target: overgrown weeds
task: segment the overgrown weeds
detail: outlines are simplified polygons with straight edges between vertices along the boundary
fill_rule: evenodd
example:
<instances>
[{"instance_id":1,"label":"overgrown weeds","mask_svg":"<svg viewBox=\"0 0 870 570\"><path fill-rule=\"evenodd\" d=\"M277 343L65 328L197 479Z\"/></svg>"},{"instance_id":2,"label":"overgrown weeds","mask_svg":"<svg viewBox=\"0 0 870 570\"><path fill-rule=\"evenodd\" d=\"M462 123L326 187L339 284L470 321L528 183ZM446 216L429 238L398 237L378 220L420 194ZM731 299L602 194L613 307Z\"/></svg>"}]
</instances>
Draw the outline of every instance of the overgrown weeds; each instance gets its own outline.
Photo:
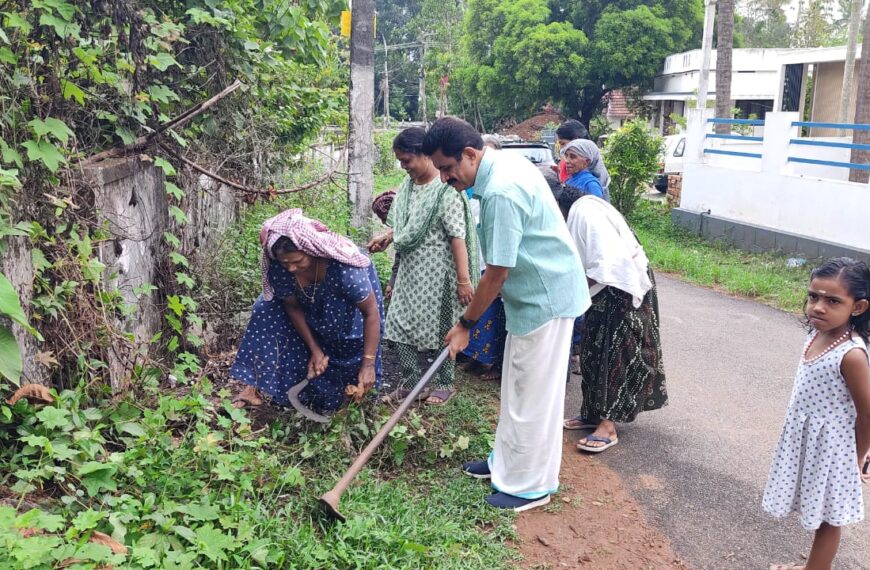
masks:
<instances>
[{"instance_id":1,"label":"overgrown weeds","mask_svg":"<svg viewBox=\"0 0 870 570\"><path fill-rule=\"evenodd\" d=\"M0 490L6 497L0 509L0 566L7 568L52 568L75 558L82 568L97 568L109 564L130 568L405 568L409 567L492 568L504 566L512 554L502 543L511 533L508 515L480 508L486 489L477 482L459 476L458 462L487 452L492 435L493 395L484 389L459 395L451 407L411 413L392 434L342 502L347 524L328 525L318 516L316 497L327 491L392 410L370 403L340 411L325 428L285 416L269 425L253 426L245 412L232 407L223 392L205 381L184 395L157 393L155 385L137 398L114 403L89 398L83 390L61 392L54 403L37 408L22 399L0 417L1 458L9 468L0 481ZM99 531L129 549L126 554L113 553L110 547L88 541Z\"/></svg>"}]
</instances>

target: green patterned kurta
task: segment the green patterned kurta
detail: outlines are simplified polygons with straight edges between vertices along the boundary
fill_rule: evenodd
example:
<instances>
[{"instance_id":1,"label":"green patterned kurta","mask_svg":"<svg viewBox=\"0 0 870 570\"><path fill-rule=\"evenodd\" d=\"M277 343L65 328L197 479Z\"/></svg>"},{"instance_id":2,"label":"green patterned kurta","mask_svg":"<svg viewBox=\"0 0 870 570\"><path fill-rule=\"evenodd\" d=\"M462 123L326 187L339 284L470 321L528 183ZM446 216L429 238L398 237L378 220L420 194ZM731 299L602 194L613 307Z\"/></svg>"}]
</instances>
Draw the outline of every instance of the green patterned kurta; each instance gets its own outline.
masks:
<instances>
[{"instance_id":1,"label":"green patterned kurta","mask_svg":"<svg viewBox=\"0 0 870 570\"><path fill-rule=\"evenodd\" d=\"M393 228L397 247L407 238L409 228L414 234L414 229L425 226L425 221L432 215L428 229L412 250L402 249L398 273L385 324L385 339L423 349L439 349L443 347L445 334L462 313L463 308L457 296L457 274L451 247L451 237L476 240L473 230L469 231L467 222L470 216L464 196L443 184L438 177L426 185L415 185L407 178L399 190L386 224ZM472 246L470 251L477 257L477 248Z\"/></svg>"}]
</instances>

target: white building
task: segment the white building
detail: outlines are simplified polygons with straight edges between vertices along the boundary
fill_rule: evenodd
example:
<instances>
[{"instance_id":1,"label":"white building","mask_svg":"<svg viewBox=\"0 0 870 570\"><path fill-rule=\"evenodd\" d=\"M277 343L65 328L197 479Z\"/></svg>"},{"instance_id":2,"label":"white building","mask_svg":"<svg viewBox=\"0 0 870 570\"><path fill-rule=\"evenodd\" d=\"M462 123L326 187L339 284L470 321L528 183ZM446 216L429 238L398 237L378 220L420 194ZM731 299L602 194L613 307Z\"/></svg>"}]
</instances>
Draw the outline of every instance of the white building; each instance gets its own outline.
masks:
<instances>
[{"instance_id":1,"label":"white building","mask_svg":"<svg viewBox=\"0 0 870 570\"><path fill-rule=\"evenodd\" d=\"M812 121L832 122L837 120L843 76L846 46L828 48L784 49L734 49L732 53L732 75L731 98L740 111L739 118L748 118L751 114L762 120L769 111L797 112ZM674 123L670 114L686 117L688 109L696 105L702 55L702 50L694 50L667 56L661 73L654 78L654 89L643 98L657 107L651 122L666 134ZM716 49L711 53L711 69L708 81L708 105L712 106L715 98ZM814 85L810 100L812 107L805 115L806 91L812 76ZM811 134L815 136L829 136L834 133L816 129ZM848 117L853 118L855 95ZM860 45L856 57L860 59Z\"/></svg>"}]
</instances>

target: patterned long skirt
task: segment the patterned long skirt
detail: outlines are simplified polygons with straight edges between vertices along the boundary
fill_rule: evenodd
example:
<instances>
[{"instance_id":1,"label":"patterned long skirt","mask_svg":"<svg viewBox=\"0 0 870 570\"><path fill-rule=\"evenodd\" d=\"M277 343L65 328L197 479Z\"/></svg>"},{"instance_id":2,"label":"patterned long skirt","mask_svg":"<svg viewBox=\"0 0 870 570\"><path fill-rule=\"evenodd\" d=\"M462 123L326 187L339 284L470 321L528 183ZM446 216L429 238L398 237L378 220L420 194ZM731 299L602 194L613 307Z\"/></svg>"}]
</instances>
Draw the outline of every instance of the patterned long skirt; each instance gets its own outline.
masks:
<instances>
[{"instance_id":1,"label":"patterned long skirt","mask_svg":"<svg viewBox=\"0 0 870 570\"><path fill-rule=\"evenodd\" d=\"M649 275L653 285L639 308L634 309L630 294L609 286L594 297L592 307L587 311L581 347L582 388L583 398L581 417L606 419L619 423L633 421L640 412L662 408L667 402L667 396L659 330L659 310L654 277L650 269Z\"/></svg>"},{"instance_id":2,"label":"patterned long skirt","mask_svg":"<svg viewBox=\"0 0 870 570\"><path fill-rule=\"evenodd\" d=\"M506 325L506 320L503 301L501 297L497 297L481 316L477 324L470 331L468 347L463 351L464 355L485 366L501 367L505 342L507 336Z\"/></svg>"}]
</instances>

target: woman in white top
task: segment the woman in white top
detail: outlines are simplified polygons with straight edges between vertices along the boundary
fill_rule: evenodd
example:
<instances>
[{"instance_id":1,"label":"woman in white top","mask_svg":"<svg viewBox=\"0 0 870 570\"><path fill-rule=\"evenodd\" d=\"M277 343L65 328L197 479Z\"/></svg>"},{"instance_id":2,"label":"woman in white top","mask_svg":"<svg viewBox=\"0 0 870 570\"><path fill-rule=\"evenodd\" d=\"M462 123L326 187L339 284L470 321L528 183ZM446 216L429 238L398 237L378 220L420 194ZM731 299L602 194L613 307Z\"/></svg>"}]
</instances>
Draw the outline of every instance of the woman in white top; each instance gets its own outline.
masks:
<instances>
[{"instance_id":1,"label":"woman in white top","mask_svg":"<svg viewBox=\"0 0 870 570\"><path fill-rule=\"evenodd\" d=\"M664 368L662 363L657 296L653 275L642 247L622 216L612 205L597 197L589 195L583 196L575 189L567 187L558 201L579 252L593 299L591 308L586 312L581 344L581 360L583 403L578 417L565 420L565 429L595 429L592 433L580 439L577 448L596 454L618 443L616 424L633 421L639 412L661 408L667 403Z\"/></svg>"}]
</instances>

